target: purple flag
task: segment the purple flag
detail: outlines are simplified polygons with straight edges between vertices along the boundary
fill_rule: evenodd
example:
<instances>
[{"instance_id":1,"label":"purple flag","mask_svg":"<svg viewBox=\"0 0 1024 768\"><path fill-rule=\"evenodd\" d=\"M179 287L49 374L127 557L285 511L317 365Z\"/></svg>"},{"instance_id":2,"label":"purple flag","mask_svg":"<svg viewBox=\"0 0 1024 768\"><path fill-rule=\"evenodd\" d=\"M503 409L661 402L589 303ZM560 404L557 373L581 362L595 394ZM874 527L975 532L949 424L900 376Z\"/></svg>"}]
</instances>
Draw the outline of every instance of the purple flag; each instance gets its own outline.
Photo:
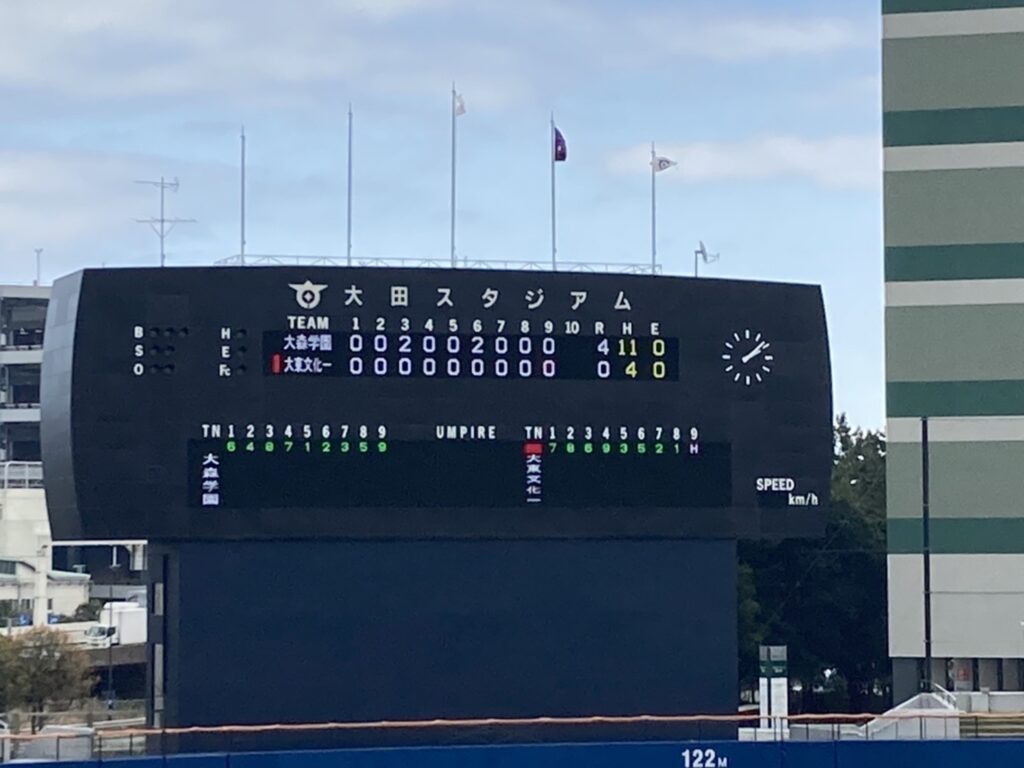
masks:
<instances>
[{"instance_id":1,"label":"purple flag","mask_svg":"<svg viewBox=\"0 0 1024 768\"><path fill-rule=\"evenodd\" d=\"M552 126L554 131L553 160L556 162L564 162L567 158L567 147L565 139L557 127Z\"/></svg>"}]
</instances>

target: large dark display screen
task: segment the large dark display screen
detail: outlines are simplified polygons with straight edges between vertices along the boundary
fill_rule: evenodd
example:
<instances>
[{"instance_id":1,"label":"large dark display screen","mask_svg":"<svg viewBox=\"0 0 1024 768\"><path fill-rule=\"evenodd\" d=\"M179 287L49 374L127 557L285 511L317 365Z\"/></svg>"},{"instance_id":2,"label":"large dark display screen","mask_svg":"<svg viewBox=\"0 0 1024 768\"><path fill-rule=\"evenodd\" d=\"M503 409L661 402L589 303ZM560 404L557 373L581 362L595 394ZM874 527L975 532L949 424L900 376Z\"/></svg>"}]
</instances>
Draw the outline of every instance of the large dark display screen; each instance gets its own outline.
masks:
<instances>
[{"instance_id":1,"label":"large dark display screen","mask_svg":"<svg viewBox=\"0 0 1024 768\"><path fill-rule=\"evenodd\" d=\"M463 537L740 537L810 535L820 532L831 464L831 399L827 335L820 291L816 286L643 276L429 269L270 267L86 270L56 282L48 314L43 367L43 452L52 525L57 538L146 537L160 539Z\"/></svg>"}]
</instances>

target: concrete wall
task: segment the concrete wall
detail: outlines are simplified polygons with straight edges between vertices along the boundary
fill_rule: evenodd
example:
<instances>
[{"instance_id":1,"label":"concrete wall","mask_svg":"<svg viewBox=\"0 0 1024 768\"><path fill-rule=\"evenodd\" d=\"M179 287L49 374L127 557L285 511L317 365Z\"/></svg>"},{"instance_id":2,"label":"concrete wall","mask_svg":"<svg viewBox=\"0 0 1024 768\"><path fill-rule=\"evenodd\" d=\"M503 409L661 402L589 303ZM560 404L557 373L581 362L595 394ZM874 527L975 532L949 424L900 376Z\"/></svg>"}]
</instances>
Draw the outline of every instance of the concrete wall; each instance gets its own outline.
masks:
<instances>
[{"instance_id":1,"label":"concrete wall","mask_svg":"<svg viewBox=\"0 0 1024 768\"><path fill-rule=\"evenodd\" d=\"M38 556L39 546L50 544L50 531L43 488L13 489L0 490L0 558L17 559L29 559Z\"/></svg>"},{"instance_id":2,"label":"concrete wall","mask_svg":"<svg viewBox=\"0 0 1024 768\"><path fill-rule=\"evenodd\" d=\"M931 530L933 587L933 653L938 657L979 660L976 686L998 682L998 659L1024 658L1024 346L1024 109L1024 3L1004 0L883 0L883 94L887 405L888 415L889 651L894 658L922 657L923 646L920 416L929 416Z\"/></svg>"},{"instance_id":3,"label":"concrete wall","mask_svg":"<svg viewBox=\"0 0 1024 768\"><path fill-rule=\"evenodd\" d=\"M43 488L0 488L0 559L18 561L15 573L0 575L0 601L34 600L39 582L36 576L40 567L47 573L46 599L52 602L52 612L70 616L78 606L89 601L89 577L77 574L54 571L51 567L51 538Z\"/></svg>"},{"instance_id":4,"label":"concrete wall","mask_svg":"<svg viewBox=\"0 0 1024 768\"><path fill-rule=\"evenodd\" d=\"M957 658L1016 659L1024 656L1024 555L992 555L940 554L931 556L932 591L933 655L942 658ZM896 657L922 657L924 653L923 565L920 555L892 554L888 557L890 654Z\"/></svg>"}]
</instances>

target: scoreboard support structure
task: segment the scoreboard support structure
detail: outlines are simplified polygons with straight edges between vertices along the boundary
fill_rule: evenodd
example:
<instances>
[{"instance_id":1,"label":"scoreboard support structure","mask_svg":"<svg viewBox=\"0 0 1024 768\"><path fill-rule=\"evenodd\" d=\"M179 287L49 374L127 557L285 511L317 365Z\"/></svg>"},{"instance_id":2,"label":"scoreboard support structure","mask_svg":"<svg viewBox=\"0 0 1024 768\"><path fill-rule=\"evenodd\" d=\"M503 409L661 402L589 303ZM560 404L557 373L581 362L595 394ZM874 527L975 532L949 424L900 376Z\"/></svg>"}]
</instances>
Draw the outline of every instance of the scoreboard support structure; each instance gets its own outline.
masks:
<instances>
[{"instance_id":1,"label":"scoreboard support structure","mask_svg":"<svg viewBox=\"0 0 1024 768\"><path fill-rule=\"evenodd\" d=\"M149 722L163 726L340 722L661 714L735 714L737 669L735 540L591 540L425 541L177 543L151 544L149 566L151 605ZM674 725L420 728L233 735L230 747L258 749L322 746L731 737L735 724ZM224 735L185 736L167 745L186 751L224 749Z\"/></svg>"},{"instance_id":2,"label":"scoreboard support structure","mask_svg":"<svg viewBox=\"0 0 1024 768\"><path fill-rule=\"evenodd\" d=\"M832 464L832 414L829 352L822 295L818 286L626 275L372 268L268 267L83 270L55 282L48 310L41 384L41 438L51 530L59 539L147 539L150 543L149 718L155 726L736 713L736 539L821 535ZM382 728L248 737L190 736L180 749L527 740L710 737L709 725L630 727Z\"/></svg>"}]
</instances>

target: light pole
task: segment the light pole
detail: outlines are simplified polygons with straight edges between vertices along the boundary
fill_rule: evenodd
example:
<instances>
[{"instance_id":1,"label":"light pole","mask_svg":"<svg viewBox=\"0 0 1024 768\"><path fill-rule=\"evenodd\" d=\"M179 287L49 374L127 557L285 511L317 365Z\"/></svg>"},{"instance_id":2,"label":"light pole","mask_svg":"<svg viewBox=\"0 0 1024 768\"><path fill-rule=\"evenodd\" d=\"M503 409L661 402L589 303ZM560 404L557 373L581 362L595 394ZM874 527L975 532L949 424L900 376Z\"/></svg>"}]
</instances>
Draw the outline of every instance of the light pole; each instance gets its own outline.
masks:
<instances>
[{"instance_id":1,"label":"light pole","mask_svg":"<svg viewBox=\"0 0 1024 768\"><path fill-rule=\"evenodd\" d=\"M933 681L932 658L932 616L931 571L930 515L929 450L929 424L927 416L920 419L921 435L921 463L922 523L923 606L924 612L924 671L922 683L922 692L931 693Z\"/></svg>"},{"instance_id":2,"label":"light pole","mask_svg":"<svg viewBox=\"0 0 1024 768\"><path fill-rule=\"evenodd\" d=\"M43 248L34 248L35 258L36 276L33 285L38 287L41 283L41 255L43 251Z\"/></svg>"},{"instance_id":3,"label":"light pole","mask_svg":"<svg viewBox=\"0 0 1024 768\"><path fill-rule=\"evenodd\" d=\"M241 128L240 140L241 148L240 173L240 241L239 256L241 265L245 266L246 226L245 216L246 214L246 138L244 124Z\"/></svg>"}]
</instances>

